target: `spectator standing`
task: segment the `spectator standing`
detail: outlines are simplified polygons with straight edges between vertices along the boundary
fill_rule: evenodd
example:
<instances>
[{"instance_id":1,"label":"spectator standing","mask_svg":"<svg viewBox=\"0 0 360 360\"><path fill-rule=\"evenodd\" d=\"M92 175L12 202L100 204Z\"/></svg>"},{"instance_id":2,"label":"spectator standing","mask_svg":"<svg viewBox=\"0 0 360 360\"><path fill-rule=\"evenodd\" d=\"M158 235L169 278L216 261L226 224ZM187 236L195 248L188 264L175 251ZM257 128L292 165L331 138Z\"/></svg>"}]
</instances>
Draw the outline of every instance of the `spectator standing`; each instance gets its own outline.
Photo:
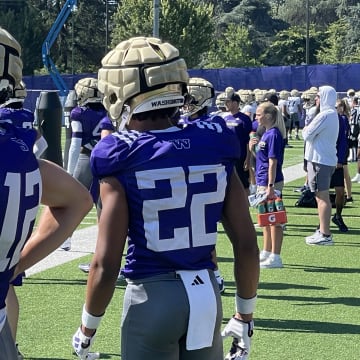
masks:
<instances>
[{"instance_id":1,"label":"spectator standing","mask_svg":"<svg viewBox=\"0 0 360 360\"><path fill-rule=\"evenodd\" d=\"M337 163L336 168L332 176L330 186L331 188L335 188L335 200L336 212L332 218L332 222L339 227L340 232L347 232L348 228L344 222L342 217L342 213L345 201L345 196L344 167L347 166L348 146L348 136L350 129L348 118L345 113L346 105L344 100L338 99L336 102L336 106L338 114L339 122L339 129L337 141L336 145L337 153Z\"/></svg>"},{"instance_id":2,"label":"spectator standing","mask_svg":"<svg viewBox=\"0 0 360 360\"><path fill-rule=\"evenodd\" d=\"M173 358L215 360L224 358L220 330L222 315L221 296L213 271L212 252L216 244L217 224L220 218L233 246L236 288L236 313L224 330L224 335L239 338L239 349L245 356L249 352L259 271L258 251L255 230L252 223L243 186L234 172L234 162L239 150L238 140L227 127L199 121L182 128L174 126L174 115L183 104L188 78L186 64L175 47L156 38L137 37L122 42L105 56L98 74L100 90L104 93L104 105L113 119L121 119L120 131L106 137L97 144L92 154L91 165L95 177L100 179L100 190L103 209L99 222L99 233L88 279L87 290L81 325L73 337L73 346L78 355L84 359L87 355L102 317L112 297L125 243L128 238L128 250L124 273L128 279L121 323L121 358L125 360L136 359L169 360Z\"/></svg>"},{"instance_id":3,"label":"spectator standing","mask_svg":"<svg viewBox=\"0 0 360 360\"><path fill-rule=\"evenodd\" d=\"M256 118L260 126L265 129L260 139L255 137L251 139L249 146L251 151L257 145L256 160L256 173L257 192L262 193L266 193L268 200L275 200L276 197L275 190L282 191L284 183L284 178L282 170L284 155L284 140L286 133L281 112L272 102L268 101L262 103L257 107ZM263 226L263 249L260 254L260 268L283 268L282 260L280 255L283 241L283 228L281 224Z\"/></svg>"},{"instance_id":4,"label":"spectator standing","mask_svg":"<svg viewBox=\"0 0 360 360\"><path fill-rule=\"evenodd\" d=\"M336 145L339 129L339 124L338 115L335 108L337 96L335 89L330 86L321 86L319 90L320 111L308 126L305 126L302 132L303 137L306 142L305 153L305 158L307 162L307 166L308 184L311 191L315 193L318 207L317 207L319 219L319 228L311 235L306 237L306 243L309 245L333 245L333 239L330 230L331 211L332 207L329 196L329 191L331 178L337 163L337 154Z\"/></svg>"}]
</instances>

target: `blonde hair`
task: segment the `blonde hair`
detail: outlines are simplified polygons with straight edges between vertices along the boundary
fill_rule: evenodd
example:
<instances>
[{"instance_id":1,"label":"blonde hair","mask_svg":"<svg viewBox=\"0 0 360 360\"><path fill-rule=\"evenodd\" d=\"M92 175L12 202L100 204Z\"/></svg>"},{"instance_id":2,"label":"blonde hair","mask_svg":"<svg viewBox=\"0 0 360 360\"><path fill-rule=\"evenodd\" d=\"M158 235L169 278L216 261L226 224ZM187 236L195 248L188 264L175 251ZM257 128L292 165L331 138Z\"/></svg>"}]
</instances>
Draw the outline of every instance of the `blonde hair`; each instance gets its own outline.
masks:
<instances>
[{"instance_id":1,"label":"blonde hair","mask_svg":"<svg viewBox=\"0 0 360 360\"><path fill-rule=\"evenodd\" d=\"M280 109L272 103L268 101L260 104L259 107L261 107L264 113L265 114L269 114L271 118L273 121L273 126L279 129L280 132L284 140L286 137L286 130L284 121L282 113Z\"/></svg>"}]
</instances>

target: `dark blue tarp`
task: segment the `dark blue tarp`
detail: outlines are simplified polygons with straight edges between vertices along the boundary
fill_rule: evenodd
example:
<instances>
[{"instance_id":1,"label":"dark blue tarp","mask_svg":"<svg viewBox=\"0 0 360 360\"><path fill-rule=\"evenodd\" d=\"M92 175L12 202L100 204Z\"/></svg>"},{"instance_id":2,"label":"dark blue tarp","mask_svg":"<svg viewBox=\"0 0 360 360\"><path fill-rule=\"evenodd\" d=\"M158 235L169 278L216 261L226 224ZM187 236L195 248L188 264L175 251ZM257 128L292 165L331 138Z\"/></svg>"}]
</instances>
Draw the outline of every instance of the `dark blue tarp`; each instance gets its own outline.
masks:
<instances>
[{"instance_id":1,"label":"dark blue tarp","mask_svg":"<svg viewBox=\"0 0 360 360\"><path fill-rule=\"evenodd\" d=\"M303 91L313 86L330 85L334 87L338 92L346 92L350 87L356 90L360 90L360 63L354 64L314 65L241 68L205 69L193 69L188 71L191 77L201 77L206 79L211 82L217 92L223 91L226 87L231 86L236 90L243 89L275 89L278 91L295 89ZM57 90L50 76L46 75L44 76L25 76L24 79L28 90L28 98L25 104L30 110L35 110L36 99L40 91L49 90ZM73 89L75 84L80 78L87 77L96 77L96 74L89 74L64 75L63 78L69 89Z\"/></svg>"}]
</instances>

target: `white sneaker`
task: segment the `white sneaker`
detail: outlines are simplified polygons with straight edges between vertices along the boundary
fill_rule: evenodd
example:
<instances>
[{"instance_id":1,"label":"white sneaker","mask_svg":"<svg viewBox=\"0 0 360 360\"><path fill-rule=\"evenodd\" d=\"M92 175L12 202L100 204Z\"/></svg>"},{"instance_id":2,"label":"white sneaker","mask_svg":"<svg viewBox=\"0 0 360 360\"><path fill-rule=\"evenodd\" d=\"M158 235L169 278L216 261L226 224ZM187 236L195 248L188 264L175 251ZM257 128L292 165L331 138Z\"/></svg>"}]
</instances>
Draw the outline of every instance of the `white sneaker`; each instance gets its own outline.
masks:
<instances>
[{"instance_id":1,"label":"white sneaker","mask_svg":"<svg viewBox=\"0 0 360 360\"><path fill-rule=\"evenodd\" d=\"M89 273L90 269L90 263L81 263L83 264L79 264L78 267L80 270L86 273Z\"/></svg>"},{"instance_id":2,"label":"white sneaker","mask_svg":"<svg viewBox=\"0 0 360 360\"><path fill-rule=\"evenodd\" d=\"M360 175L358 172L351 180L351 182L360 182Z\"/></svg>"},{"instance_id":3,"label":"white sneaker","mask_svg":"<svg viewBox=\"0 0 360 360\"><path fill-rule=\"evenodd\" d=\"M320 232L319 228L318 230L317 228L313 234L306 237L305 236L306 241L310 240L309 241L314 238L318 238L317 237Z\"/></svg>"},{"instance_id":4,"label":"white sneaker","mask_svg":"<svg viewBox=\"0 0 360 360\"><path fill-rule=\"evenodd\" d=\"M67 251L71 250L71 237L69 237L69 238L65 240L63 244L61 245L61 249L65 251Z\"/></svg>"},{"instance_id":5,"label":"white sneaker","mask_svg":"<svg viewBox=\"0 0 360 360\"><path fill-rule=\"evenodd\" d=\"M326 236L319 231L317 231L314 235L306 237L306 244L311 245L333 245L334 243L332 237L332 235Z\"/></svg>"},{"instance_id":6,"label":"white sneaker","mask_svg":"<svg viewBox=\"0 0 360 360\"><path fill-rule=\"evenodd\" d=\"M260 268L283 268L281 257L279 256L270 255L266 260L260 263Z\"/></svg>"},{"instance_id":7,"label":"white sneaker","mask_svg":"<svg viewBox=\"0 0 360 360\"><path fill-rule=\"evenodd\" d=\"M261 250L260 253L259 257L259 261L262 262L268 259L271 254L271 252L263 250Z\"/></svg>"}]
</instances>

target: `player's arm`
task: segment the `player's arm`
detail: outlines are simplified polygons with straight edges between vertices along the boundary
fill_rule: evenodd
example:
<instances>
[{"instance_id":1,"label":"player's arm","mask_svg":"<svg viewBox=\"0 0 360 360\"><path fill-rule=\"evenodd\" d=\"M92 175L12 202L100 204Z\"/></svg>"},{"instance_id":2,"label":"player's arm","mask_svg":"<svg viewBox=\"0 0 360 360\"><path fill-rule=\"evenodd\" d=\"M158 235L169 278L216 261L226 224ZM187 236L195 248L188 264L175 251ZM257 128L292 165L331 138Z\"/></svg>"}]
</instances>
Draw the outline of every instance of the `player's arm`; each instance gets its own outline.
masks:
<instances>
[{"instance_id":1,"label":"player's arm","mask_svg":"<svg viewBox=\"0 0 360 360\"><path fill-rule=\"evenodd\" d=\"M235 314L229 321L221 333L224 338L229 336L233 337L232 347L226 358L232 358L247 359L250 353L251 341L251 337L253 334L253 314L256 302L256 295L259 277L259 250L257 244L256 233L250 216L247 197L242 184L234 171L231 178L223 209L223 226L233 246L234 260L234 272L237 292L235 295L235 301L236 305Z\"/></svg>"},{"instance_id":2,"label":"player's arm","mask_svg":"<svg viewBox=\"0 0 360 360\"><path fill-rule=\"evenodd\" d=\"M227 234L233 246L234 258L234 270L237 292L236 297L237 303L243 303L243 308L237 306L235 317L245 321L251 321L253 309L252 304L255 306L255 302L259 278L259 251L257 243L256 232L250 215L246 193L240 180L234 171L231 177L226 196L223 211L223 216L222 223Z\"/></svg>"},{"instance_id":3,"label":"player's arm","mask_svg":"<svg viewBox=\"0 0 360 360\"><path fill-rule=\"evenodd\" d=\"M85 306L86 312L96 317L103 315L113 295L114 290L121 263L122 256L128 232L128 206L125 192L122 186L116 178L112 177L101 179L100 186L100 192L102 204L102 211L99 222L99 229L95 252L91 264L87 285L86 302ZM86 327L83 321L82 330L88 337L94 333L93 327Z\"/></svg>"},{"instance_id":4,"label":"player's arm","mask_svg":"<svg viewBox=\"0 0 360 360\"><path fill-rule=\"evenodd\" d=\"M16 273L22 272L36 263L58 248L73 232L87 213L89 212L93 205L91 197L86 188L68 174L59 166L51 162L44 160L39 160L39 166L42 179L42 196L41 203L46 206L41 214L37 228L26 243L21 253L21 257L16 269Z\"/></svg>"}]
</instances>

